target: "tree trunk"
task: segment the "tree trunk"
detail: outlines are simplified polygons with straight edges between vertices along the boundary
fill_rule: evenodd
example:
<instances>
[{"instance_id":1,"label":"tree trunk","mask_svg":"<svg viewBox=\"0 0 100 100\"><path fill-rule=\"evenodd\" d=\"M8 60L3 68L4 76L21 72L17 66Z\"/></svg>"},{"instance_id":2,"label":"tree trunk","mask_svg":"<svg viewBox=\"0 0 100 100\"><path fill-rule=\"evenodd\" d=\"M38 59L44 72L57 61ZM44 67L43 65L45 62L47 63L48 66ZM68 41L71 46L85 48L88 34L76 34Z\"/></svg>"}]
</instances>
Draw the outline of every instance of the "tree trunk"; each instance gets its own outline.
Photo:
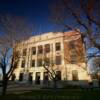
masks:
<instances>
[{"instance_id":1,"label":"tree trunk","mask_svg":"<svg viewBox=\"0 0 100 100\"><path fill-rule=\"evenodd\" d=\"M2 94L3 96L7 94L6 93L8 81L7 77L5 77L3 78L2 87Z\"/></svg>"}]
</instances>

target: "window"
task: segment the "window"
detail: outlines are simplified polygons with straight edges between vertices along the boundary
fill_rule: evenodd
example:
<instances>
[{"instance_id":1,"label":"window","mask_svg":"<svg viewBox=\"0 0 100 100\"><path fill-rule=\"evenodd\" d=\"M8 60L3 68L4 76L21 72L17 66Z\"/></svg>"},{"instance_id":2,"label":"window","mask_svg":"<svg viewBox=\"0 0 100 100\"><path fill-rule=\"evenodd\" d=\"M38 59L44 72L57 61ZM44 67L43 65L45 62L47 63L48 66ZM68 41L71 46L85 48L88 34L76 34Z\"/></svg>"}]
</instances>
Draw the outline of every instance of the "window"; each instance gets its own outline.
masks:
<instances>
[{"instance_id":1,"label":"window","mask_svg":"<svg viewBox=\"0 0 100 100\"><path fill-rule=\"evenodd\" d=\"M25 66L25 60L22 60L22 64L21 67L24 68Z\"/></svg>"},{"instance_id":2,"label":"window","mask_svg":"<svg viewBox=\"0 0 100 100\"><path fill-rule=\"evenodd\" d=\"M38 59L37 62L38 67L42 66L42 59Z\"/></svg>"},{"instance_id":3,"label":"window","mask_svg":"<svg viewBox=\"0 0 100 100\"><path fill-rule=\"evenodd\" d=\"M74 81L78 81L78 71L77 70L73 70L72 73L72 80Z\"/></svg>"},{"instance_id":4,"label":"window","mask_svg":"<svg viewBox=\"0 0 100 100\"><path fill-rule=\"evenodd\" d=\"M28 81L31 83L32 83L33 79L32 73L33 75L33 73L30 72L28 77Z\"/></svg>"},{"instance_id":5,"label":"window","mask_svg":"<svg viewBox=\"0 0 100 100\"><path fill-rule=\"evenodd\" d=\"M31 65L33 67L35 67L35 60L32 60Z\"/></svg>"},{"instance_id":6,"label":"window","mask_svg":"<svg viewBox=\"0 0 100 100\"><path fill-rule=\"evenodd\" d=\"M61 56L56 56L56 65L61 65Z\"/></svg>"},{"instance_id":7,"label":"window","mask_svg":"<svg viewBox=\"0 0 100 100\"><path fill-rule=\"evenodd\" d=\"M57 80L61 80L61 71L56 71L56 78Z\"/></svg>"},{"instance_id":8,"label":"window","mask_svg":"<svg viewBox=\"0 0 100 100\"><path fill-rule=\"evenodd\" d=\"M57 43L56 43L55 47L56 45L56 51L59 51L61 49L60 42L59 42Z\"/></svg>"},{"instance_id":9,"label":"window","mask_svg":"<svg viewBox=\"0 0 100 100\"><path fill-rule=\"evenodd\" d=\"M44 59L46 66L48 66L50 65L50 58L46 58Z\"/></svg>"},{"instance_id":10,"label":"window","mask_svg":"<svg viewBox=\"0 0 100 100\"><path fill-rule=\"evenodd\" d=\"M20 57L20 51L15 51L14 54L15 57Z\"/></svg>"},{"instance_id":11,"label":"window","mask_svg":"<svg viewBox=\"0 0 100 100\"><path fill-rule=\"evenodd\" d=\"M49 79L48 72L44 72L43 79L43 83L46 84L47 83Z\"/></svg>"},{"instance_id":12,"label":"window","mask_svg":"<svg viewBox=\"0 0 100 100\"><path fill-rule=\"evenodd\" d=\"M26 56L27 50L28 49L23 49L23 56Z\"/></svg>"},{"instance_id":13,"label":"window","mask_svg":"<svg viewBox=\"0 0 100 100\"><path fill-rule=\"evenodd\" d=\"M43 48L41 44L39 47L38 45L38 54L42 54L43 52Z\"/></svg>"},{"instance_id":14,"label":"window","mask_svg":"<svg viewBox=\"0 0 100 100\"><path fill-rule=\"evenodd\" d=\"M36 84L40 84L40 72L36 72L35 82Z\"/></svg>"},{"instance_id":15,"label":"window","mask_svg":"<svg viewBox=\"0 0 100 100\"><path fill-rule=\"evenodd\" d=\"M18 61L15 61L14 64L14 68L17 68L19 63L19 59Z\"/></svg>"},{"instance_id":16,"label":"window","mask_svg":"<svg viewBox=\"0 0 100 100\"><path fill-rule=\"evenodd\" d=\"M19 77L19 81L23 81L23 73L20 73Z\"/></svg>"},{"instance_id":17,"label":"window","mask_svg":"<svg viewBox=\"0 0 100 100\"><path fill-rule=\"evenodd\" d=\"M50 44L46 44L45 47L45 53L49 53L50 51Z\"/></svg>"},{"instance_id":18,"label":"window","mask_svg":"<svg viewBox=\"0 0 100 100\"><path fill-rule=\"evenodd\" d=\"M74 41L70 41L69 44L69 48L71 49L75 48L75 46Z\"/></svg>"},{"instance_id":19,"label":"window","mask_svg":"<svg viewBox=\"0 0 100 100\"><path fill-rule=\"evenodd\" d=\"M72 64L76 63L77 61L77 57L76 50L74 49L71 50L70 60Z\"/></svg>"},{"instance_id":20,"label":"window","mask_svg":"<svg viewBox=\"0 0 100 100\"><path fill-rule=\"evenodd\" d=\"M70 56L71 58L70 62L71 60L71 64L75 64L77 61L76 57L73 55Z\"/></svg>"},{"instance_id":21,"label":"window","mask_svg":"<svg viewBox=\"0 0 100 100\"><path fill-rule=\"evenodd\" d=\"M32 55L35 55L36 53L36 47L32 47Z\"/></svg>"},{"instance_id":22,"label":"window","mask_svg":"<svg viewBox=\"0 0 100 100\"><path fill-rule=\"evenodd\" d=\"M91 77L93 79L97 79L98 75L96 74L92 74Z\"/></svg>"}]
</instances>

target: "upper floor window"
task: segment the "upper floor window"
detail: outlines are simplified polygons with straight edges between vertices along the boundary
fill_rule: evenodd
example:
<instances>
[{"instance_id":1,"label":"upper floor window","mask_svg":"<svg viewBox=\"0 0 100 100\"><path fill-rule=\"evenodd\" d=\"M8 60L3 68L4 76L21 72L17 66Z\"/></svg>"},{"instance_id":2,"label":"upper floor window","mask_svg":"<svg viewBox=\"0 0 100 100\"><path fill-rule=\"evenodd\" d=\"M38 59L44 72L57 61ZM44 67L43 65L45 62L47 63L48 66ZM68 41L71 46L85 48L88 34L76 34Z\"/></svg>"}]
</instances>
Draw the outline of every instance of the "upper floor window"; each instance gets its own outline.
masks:
<instances>
[{"instance_id":1,"label":"upper floor window","mask_svg":"<svg viewBox=\"0 0 100 100\"><path fill-rule=\"evenodd\" d=\"M18 62L20 61L16 61L15 63L14 61L14 68L17 68L18 66Z\"/></svg>"},{"instance_id":2,"label":"upper floor window","mask_svg":"<svg viewBox=\"0 0 100 100\"><path fill-rule=\"evenodd\" d=\"M56 62L55 60L56 64L57 65L61 65L61 56L56 56Z\"/></svg>"},{"instance_id":3,"label":"upper floor window","mask_svg":"<svg viewBox=\"0 0 100 100\"><path fill-rule=\"evenodd\" d=\"M75 64L77 61L76 62L76 57L72 55L71 54L71 59L70 57L71 61L70 59L71 64Z\"/></svg>"},{"instance_id":4,"label":"upper floor window","mask_svg":"<svg viewBox=\"0 0 100 100\"><path fill-rule=\"evenodd\" d=\"M48 66L50 65L50 58L46 58L44 59L46 66Z\"/></svg>"},{"instance_id":5,"label":"upper floor window","mask_svg":"<svg viewBox=\"0 0 100 100\"><path fill-rule=\"evenodd\" d=\"M75 46L74 41L70 41L69 44L69 48L71 49L75 48Z\"/></svg>"},{"instance_id":6,"label":"upper floor window","mask_svg":"<svg viewBox=\"0 0 100 100\"><path fill-rule=\"evenodd\" d=\"M25 66L25 60L22 60L22 62L21 67L24 68Z\"/></svg>"},{"instance_id":7,"label":"upper floor window","mask_svg":"<svg viewBox=\"0 0 100 100\"><path fill-rule=\"evenodd\" d=\"M34 67L35 67L35 60L32 60L31 62L31 66Z\"/></svg>"},{"instance_id":8,"label":"upper floor window","mask_svg":"<svg viewBox=\"0 0 100 100\"><path fill-rule=\"evenodd\" d=\"M56 50L57 51L59 51L61 49L61 45L60 42L58 42L55 44Z\"/></svg>"},{"instance_id":9,"label":"upper floor window","mask_svg":"<svg viewBox=\"0 0 100 100\"><path fill-rule=\"evenodd\" d=\"M28 49L23 49L23 56L26 56L27 50Z\"/></svg>"},{"instance_id":10,"label":"upper floor window","mask_svg":"<svg viewBox=\"0 0 100 100\"><path fill-rule=\"evenodd\" d=\"M38 59L37 61L37 65L38 67L42 66L42 59Z\"/></svg>"},{"instance_id":11,"label":"upper floor window","mask_svg":"<svg viewBox=\"0 0 100 100\"><path fill-rule=\"evenodd\" d=\"M45 53L49 53L50 51L50 44L46 44L45 47Z\"/></svg>"},{"instance_id":12,"label":"upper floor window","mask_svg":"<svg viewBox=\"0 0 100 100\"><path fill-rule=\"evenodd\" d=\"M71 51L70 60L72 64L73 64L77 62L77 54L75 49L72 49Z\"/></svg>"},{"instance_id":13,"label":"upper floor window","mask_svg":"<svg viewBox=\"0 0 100 100\"><path fill-rule=\"evenodd\" d=\"M20 57L20 51L14 51L14 56L18 58Z\"/></svg>"},{"instance_id":14,"label":"upper floor window","mask_svg":"<svg viewBox=\"0 0 100 100\"><path fill-rule=\"evenodd\" d=\"M35 55L36 53L36 47L32 47L32 55Z\"/></svg>"},{"instance_id":15,"label":"upper floor window","mask_svg":"<svg viewBox=\"0 0 100 100\"><path fill-rule=\"evenodd\" d=\"M43 53L43 48L41 44L39 47L38 45L38 53L41 54Z\"/></svg>"}]
</instances>

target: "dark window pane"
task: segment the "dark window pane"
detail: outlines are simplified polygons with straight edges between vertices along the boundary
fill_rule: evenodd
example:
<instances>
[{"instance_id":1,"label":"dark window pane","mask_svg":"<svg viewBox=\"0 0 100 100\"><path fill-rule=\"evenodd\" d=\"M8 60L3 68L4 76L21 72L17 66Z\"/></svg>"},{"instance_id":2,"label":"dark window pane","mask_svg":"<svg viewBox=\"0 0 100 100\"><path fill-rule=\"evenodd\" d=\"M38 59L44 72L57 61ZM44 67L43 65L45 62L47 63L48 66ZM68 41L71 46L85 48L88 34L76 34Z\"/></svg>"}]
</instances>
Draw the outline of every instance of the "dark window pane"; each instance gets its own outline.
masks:
<instances>
[{"instance_id":1,"label":"dark window pane","mask_svg":"<svg viewBox=\"0 0 100 100\"><path fill-rule=\"evenodd\" d=\"M38 67L42 66L42 59L38 59L37 62Z\"/></svg>"},{"instance_id":2,"label":"dark window pane","mask_svg":"<svg viewBox=\"0 0 100 100\"><path fill-rule=\"evenodd\" d=\"M42 54L43 52L43 48L41 44L39 47L38 45L38 54Z\"/></svg>"},{"instance_id":3,"label":"dark window pane","mask_svg":"<svg viewBox=\"0 0 100 100\"><path fill-rule=\"evenodd\" d=\"M72 49L71 52L70 59L72 64L76 63L77 61L77 54L75 49Z\"/></svg>"},{"instance_id":4,"label":"dark window pane","mask_svg":"<svg viewBox=\"0 0 100 100\"><path fill-rule=\"evenodd\" d=\"M23 49L23 56L26 56L27 50L28 49Z\"/></svg>"},{"instance_id":5,"label":"dark window pane","mask_svg":"<svg viewBox=\"0 0 100 100\"><path fill-rule=\"evenodd\" d=\"M93 79L97 79L98 77L98 79L100 78L96 75L98 74L92 74L91 77Z\"/></svg>"},{"instance_id":6,"label":"dark window pane","mask_svg":"<svg viewBox=\"0 0 100 100\"><path fill-rule=\"evenodd\" d=\"M15 63L14 61L14 68L17 68L18 66L18 62L20 61L16 61Z\"/></svg>"},{"instance_id":7,"label":"dark window pane","mask_svg":"<svg viewBox=\"0 0 100 100\"><path fill-rule=\"evenodd\" d=\"M46 58L44 59L46 66L48 66L50 65L50 58Z\"/></svg>"},{"instance_id":8,"label":"dark window pane","mask_svg":"<svg viewBox=\"0 0 100 100\"><path fill-rule=\"evenodd\" d=\"M40 84L40 72L36 72L35 82L36 84Z\"/></svg>"},{"instance_id":9,"label":"dark window pane","mask_svg":"<svg viewBox=\"0 0 100 100\"><path fill-rule=\"evenodd\" d=\"M16 51L15 50L14 55L16 58L20 57L20 51Z\"/></svg>"},{"instance_id":10,"label":"dark window pane","mask_svg":"<svg viewBox=\"0 0 100 100\"><path fill-rule=\"evenodd\" d=\"M46 44L45 47L45 53L49 53L50 51L50 44Z\"/></svg>"},{"instance_id":11,"label":"dark window pane","mask_svg":"<svg viewBox=\"0 0 100 100\"><path fill-rule=\"evenodd\" d=\"M32 47L32 55L35 55L36 53L36 47Z\"/></svg>"},{"instance_id":12,"label":"dark window pane","mask_svg":"<svg viewBox=\"0 0 100 100\"><path fill-rule=\"evenodd\" d=\"M31 84L33 80L33 78L32 73L29 73L28 79Z\"/></svg>"},{"instance_id":13,"label":"dark window pane","mask_svg":"<svg viewBox=\"0 0 100 100\"><path fill-rule=\"evenodd\" d=\"M71 55L71 64L75 64L77 61L75 56Z\"/></svg>"},{"instance_id":14,"label":"dark window pane","mask_svg":"<svg viewBox=\"0 0 100 100\"><path fill-rule=\"evenodd\" d=\"M61 56L56 56L56 65L61 65Z\"/></svg>"},{"instance_id":15,"label":"dark window pane","mask_svg":"<svg viewBox=\"0 0 100 100\"><path fill-rule=\"evenodd\" d=\"M32 60L31 65L33 67L35 67L35 60Z\"/></svg>"},{"instance_id":16,"label":"dark window pane","mask_svg":"<svg viewBox=\"0 0 100 100\"><path fill-rule=\"evenodd\" d=\"M20 73L19 77L19 81L23 81L23 73Z\"/></svg>"},{"instance_id":17,"label":"dark window pane","mask_svg":"<svg viewBox=\"0 0 100 100\"><path fill-rule=\"evenodd\" d=\"M25 60L22 60L22 64L21 67L24 68L25 66Z\"/></svg>"},{"instance_id":18,"label":"dark window pane","mask_svg":"<svg viewBox=\"0 0 100 100\"><path fill-rule=\"evenodd\" d=\"M59 42L57 43L56 43L55 47L56 45L56 51L59 51L61 48L61 46Z\"/></svg>"},{"instance_id":19,"label":"dark window pane","mask_svg":"<svg viewBox=\"0 0 100 100\"><path fill-rule=\"evenodd\" d=\"M74 41L70 41L69 44L69 48L71 49L75 48L75 46Z\"/></svg>"}]
</instances>

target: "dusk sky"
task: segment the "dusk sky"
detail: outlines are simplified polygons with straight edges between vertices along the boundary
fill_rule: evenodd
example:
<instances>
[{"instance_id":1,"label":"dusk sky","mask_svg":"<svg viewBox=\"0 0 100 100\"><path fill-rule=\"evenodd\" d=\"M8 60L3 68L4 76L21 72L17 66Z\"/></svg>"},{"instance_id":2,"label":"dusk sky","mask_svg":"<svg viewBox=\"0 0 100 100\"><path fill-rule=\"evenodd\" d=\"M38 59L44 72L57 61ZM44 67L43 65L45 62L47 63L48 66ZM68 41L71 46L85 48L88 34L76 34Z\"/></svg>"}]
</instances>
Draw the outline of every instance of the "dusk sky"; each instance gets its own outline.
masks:
<instances>
[{"instance_id":1,"label":"dusk sky","mask_svg":"<svg viewBox=\"0 0 100 100\"><path fill-rule=\"evenodd\" d=\"M35 33L41 33L53 31L57 30L56 29L55 24L53 24L50 20L50 5L52 4L53 0L0 0L0 14L9 14L17 16L20 16L25 18L31 22L35 25L36 29L37 32Z\"/></svg>"}]
</instances>

